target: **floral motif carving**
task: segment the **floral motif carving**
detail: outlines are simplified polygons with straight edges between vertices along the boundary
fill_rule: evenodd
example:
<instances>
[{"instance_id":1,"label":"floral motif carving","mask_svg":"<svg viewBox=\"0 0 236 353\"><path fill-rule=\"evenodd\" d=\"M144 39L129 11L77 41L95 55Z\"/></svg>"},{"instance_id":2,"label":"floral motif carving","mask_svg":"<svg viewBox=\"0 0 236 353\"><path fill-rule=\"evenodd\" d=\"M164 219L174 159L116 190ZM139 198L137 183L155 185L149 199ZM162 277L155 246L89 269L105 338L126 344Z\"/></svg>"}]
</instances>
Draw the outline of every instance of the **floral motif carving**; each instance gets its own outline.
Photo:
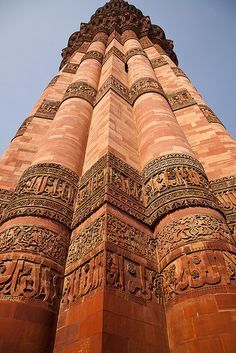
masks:
<instances>
[{"instance_id":1,"label":"floral motif carving","mask_svg":"<svg viewBox=\"0 0 236 353\"><path fill-rule=\"evenodd\" d=\"M164 65L168 64L168 63L164 57L162 56L156 59L151 60L151 64L154 70L155 69L161 67Z\"/></svg>"},{"instance_id":2,"label":"floral motif carving","mask_svg":"<svg viewBox=\"0 0 236 353\"><path fill-rule=\"evenodd\" d=\"M56 101L55 101L44 99L40 107L38 109L35 114L35 117L43 118L52 120L55 116L58 110L61 103L62 102Z\"/></svg>"},{"instance_id":3,"label":"floral motif carving","mask_svg":"<svg viewBox=\"0 0 236 353\"><path fill-rule=\"evenodd\" d=\"M63 72L74 74L77 72L79 65L77 64L71 63L67 63L63 69Z\"/></svg>"},{"instance_id":4,"label":"floral motif carving","mask_svg":"<svg viewBox=\"0 0 236 353\"><path fill-rule=\"evenodd\" d=\"M222 221L222 219L207 215L196 214L196 215L187 216L179 219L178 221L171 222L166 225L157 235L157 245L158 253L160 260L164 257L172 252L176 248L184 245L191 242L201 241L201 242L205 240L229 242L235 244L231 233L225 221Z\"/></svg>"},{"instance_id":5,"label":"floral motif carving","mask_svg":"<svg viewBox=\"0 0 236 353\"><path fill-rule=\"evenodd\" d=\"M236 278L235 275L236 264L234 255L231 255L225 252L217 251L207 251L203 252L198 252L190 255L186 255L179 258L173 263L168 266L162 273L163 279L163 287L166 301L175 298L183 293L192 289L199 289L205 286L221 285L227 285L235 283Z\"/></svg>"},{"instance_id":6,"label":"floral motif carving","mask_svg":"<svg viewBox=\"0 0 236 353\"><path fill-rule=\"evenodd\" d=\"M129 50L126 54L126 56L125 54L126 62L128 62L130 58L132 58L134 56L138 55L142 55L146 57L147 57L146 53L145 52L142 48L136 48Z\"/></svg>"},{"instance_id":7,"label":"floral motif carving","mask_svg":"<svg viewBox=\"0 0 236 353\"><path fill-rule=\"evenodd\" d=\"M114 55L120 59L121 61L125 62L125 56L119 49L114 46L115 47L113 47L108 51L104 57L103 62L103 66L109 58L113 55Z\"/></svg>"},{"instance_id":8,"label":"floral motif carving","mask_svg":"<svg viewBox=\"0 0 236 353\"><path fill-rule=\"evenodd\" d=\"M114 252L108 251L106 258L106 282L107 286L117 289L137 298L158 302L159 302L163 299L160 297L159 280L159 273L155 270L133 261Z\"/></svg>"},{"instance_id":9,"label":"floral motif carving","mask_svg":"<svg viewBox=\"0 0 236 353\"><path fill-rule=\"evenodd\" d=\"M88 59L94 59L98 61L98 62L102 64L103 60L103 54L98 51L92 50L90 51L88 51L83 57L81 61L81 62Z\"/></svg>"},{"instance_id":10,"label":"floral motif carving","mask_svg":"<svg viewBox=\"0 0 236 353\"><path fill-rule=\"evenodd\" d=\"M169 94L167 97L169 101L171 107L173 111L177 110L196 104L195 100L193 98L190 93L185 89L183 89L183 90Z\"/></svg>"},{"instance_id":11,"label":"floral motif carving","mask_svg":"<svg viewBox=\"0 0 236 353\"><path fill-rule=\"evenodd\" d=\"M101 252L86 262L76 268L73 272L66 275L64 285L62 300L62 305L67 306L72 303L81 300L82 297L102 286L104 279L104 254L105 253Z\"/></svg>"},{"instance_id":12,"label":"floral motif carving","mask_svg":"<svg viewBox=\"0 0 236 353\"><path fill-rule=\"evenodd\" d=\"M14 195L8 206L4 211L4 219L7 219L22 215L34 215L48 217L63 223L69 227L72 219L74 202L77 188L78 178L71 170L60 165L51 163L51 164L44 163L31 166L24 172L15 190Z\"/></svg>"},{"instance_id":13,"label":"floral motif carving","mask_svg":"<svg viewBox=\"0 0 236 353\"><path fill-rule=\"evenodd\" d=\"M217 123L223 125L222 123L212 110L207 106L205 105L199 105L199 107L201 110L203 114L209 123Z\"/></svg>"},{"instance_id":14,"label":"floral motif carving","mask_svg":"<svg viewBox=\"0 0 236 353\"><path fill-rule=\"evenodd\" d=\"M107 240L110 241L118 246L128 250L132 253L135 253L149 260L156 261L156 242L155 238L151 235L143 232L136 228L124 222L117 218L112 215L108 214L107 217Z\"/></svg>"},{"instance_id":15,"label":"floral motif carving","mask_svg":"<svg viewBox=\"0 0 236 353\"><path fill-rule=\"evenodd\" d=\"M13 300L38 300L44 302L49 307L54 310L57 310L62 286L62 275L45 264L37 263L29 260L17 259L5 259L0 261L0 300L8 299Z\"/></svg>"},{"instance_id":16,"label":"floral motif carving","mask_svg":"<svg viewBox=\"0 0 236 353\"><path fill-rule=\"evenodd\" d=\"M33 119L33 116L29 116L31 117L26 118L16 133L16 134L12 140L16 138L17 137L22 136L25 132Z\"/></svg>"},{"instance_id":17,"label":"floral motif carving","mask_svg":"<svg viewBox=\"0 0 236 353\"><path fill-rule=\"evenodd\" d=\"M84 255L96 248L105 238L105 216L103 215L96 220L96 221L92 223L86 228L84 230L73 236L70 245L66 265L67 267L82 259Z\"/></svg>"},{"instance_id":18,"label":"floral motif carving","mask_svg":"<svg viewBox=\"0 0 236 353\"><path fill-rule=\"evenodd\" d=\"M16 251L28 252L48 257L49 258L61 265L64 265L66 260L67 252L69 245L68 234L58 234L51 230L42 227L31 225L17 225L3 230L0 234L0 252L2 253Z\"/></svg>"},{"instance_id":19,"label":"floral motif carving","mask_svg":"<svg viewBox=\"0 0 236 353\"><path fill-rule=\"evenodd\" d=\"M84 82L80 81L76 81L70 85L69 86L64 96L63 101L70 98L81 98L86 100L92 105L94 105L97 93L97 91L91 86Z\"/></svg>"}]
</instances>

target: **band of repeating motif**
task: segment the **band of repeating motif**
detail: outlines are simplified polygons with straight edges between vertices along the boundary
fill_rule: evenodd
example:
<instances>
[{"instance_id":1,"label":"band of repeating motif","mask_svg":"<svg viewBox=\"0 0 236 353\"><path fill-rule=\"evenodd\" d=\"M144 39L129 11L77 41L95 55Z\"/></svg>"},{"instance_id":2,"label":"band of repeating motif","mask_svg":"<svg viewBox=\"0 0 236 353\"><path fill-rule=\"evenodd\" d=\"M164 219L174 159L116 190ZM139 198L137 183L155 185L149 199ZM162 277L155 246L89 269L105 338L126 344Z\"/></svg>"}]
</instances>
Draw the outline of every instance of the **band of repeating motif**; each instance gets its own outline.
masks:
<instances>
[{"instance_id":1,"label":"band of repeating motif","mask_svg":"<svg viewBox=\"0 0 236 353\"><path fill-rule=\"evenodd\" d=\"M2 189L0 189L0 218L1 220L2 214L4 210L7 206L10 201L10 200L13 195L13 191Z\"/></svg>"},{"instance_id":2,"label":"band of repeating motif","mask_svg":"<svg viewBox=\"0 0 236 353\"><path fill-rule=\"evenodd\" d=\"M55 116L58 110L61 103L60 101L56 101L44 99L42 103L38 109L35 114L35 117L47 119L52 120Z\"/></svg>"},{"instance_id":3,"label":"band of repeating motif","mask_svg":"<svg viewBox=\"0 0 236 353\"><path fill-rule=\"evenodd\" d=\"M220 124L224 126L217 116L215 114L208 106L204 105L199 105L199 107L201 110L203 114L209 123L216 123Z\"/></svg>"},{"instance_id":4,"label":"band of repeating motif","mask_svg":"<svg viewBox=\"0 0 236 353\"><path fill-rule=\"evenodd\" d=\"M139 55L142 55L146 57L147 57L147 55L143 49L141 48L135 48L130 50L126 53L125 58L127 63L133 56Z\"/></svg>"},{"instance_id":5,"label":"band of repeating motif","mask_svg":"<svg viewBox=\"0 0 236 353\"><path fill-rule=\"evenodd\" d=\"M75 74L77 71L79 67L79 64L69 63L67 63L63 69L62 71L68 73Z\"/></svg>"},{"instance_id":6,"label":"band of repeating motif","mask_svg":"<svg viewBox=\"0 0 236 353\"><path fill-rule=\"evenodd\" d=\"M114 46L114 47L111 48L105 55L103 61L103 66L109 58L113 55L114 55L118 58L123 62L125 62L125 56L119 49Z\"/></svg>"},{"instance_id":7,"label":"band of repeating motif","mask_svg":"<svg viewBox=\"0 0 236 353\"><path fill-rule=\"evenodd\" d=\"M71 224L78 181L78 177L70 170L58 164L49 164L45 163L32 166L25 171L22 176L19 183L16 188L13 196L8 206L4 211L3 220L9 219L18 216L31 215L47 217L53 219L62 223L69 227Z\"/></svg>"},{"instance_id":8,"label":"band of repeating motif","mask_svg":"<svg viewBox=\"0 0 236 353\"><path fill-rule=\"evenodd\" d=\"M168 64L168 63L164 57L162 55L161 57L154 59L151 60L151 64L154 70L155 69L161 67L167 64Z\"/></svg>"},{"instance_id":9,"label":"band of repeating motif","mask_svg":"<svg viewBox=\"0 0 236 353\"><path fill-rule=\"evenodd\" d=\"M56 75L58 76L53 77L46 88L44 89L46 89L51 86L54 86L59 78L60 76L61 75Z\"/></svg>"},{"instance_id":10,"label":"band of repeating motif","mask_svg":"<svg viewBox=\"0 0 236 353\"><path fill-rule=\"evenodd\" d=\"M91 50L87 52L86 53L82 58L81 61L82 62L88 59L94 59L98 61L98 62L102 64L103 62L103 54L98 51L92 50Z\"/></svg>"},{"instance_id":11,"label":"band of repeating motif","mask_svg":"<svg viewBox=\"0 0 236 353\"><path fill-rule=\"evenodd\" d=\"M196 104L195 100L193 98L188 90L184 89L182 89L182 90L168 94L167 97L169 101L171 107L173 111L174 111L185 108L192 105Z\"/></svg>"},{"instance_id":12,"label":"band of repeating motif","mask_svg":"<svg viewBox=\"0 0 236 353\"><path fill-rule=\"evenodd\" d=\"M85 82L80 81L76 81L68 86L67 90L63 98L63 102L64 101L70 98L80 98L84 99L89 102L92 106L94 105L97 93L97 91L91 86Z\"/></svg>"},{"instance_id":13,"label":"band of repeating motif","mask_svg":"<svg viewBox=\"0 0 236 353\"><path fill-rule=\"evenodd\" d=\"M173 72L174 72L177 77L181 76L187 78L186 74L183 72L183 70L178 67L172 67Z\"/></svg>"},{"instance_id":14,"label":"band of repeating motif","mask_svg":"<svg viewBox=\"0 0 236 353\"><path fill-rule=\"evenodd\" d=\"M226 177L219 179L214 180L210 182L212 190L222 206L227 219L227 221L231 229L233 229L236 225L236 175L231 175L233 176Z\"/></svg>"}]
</instances>

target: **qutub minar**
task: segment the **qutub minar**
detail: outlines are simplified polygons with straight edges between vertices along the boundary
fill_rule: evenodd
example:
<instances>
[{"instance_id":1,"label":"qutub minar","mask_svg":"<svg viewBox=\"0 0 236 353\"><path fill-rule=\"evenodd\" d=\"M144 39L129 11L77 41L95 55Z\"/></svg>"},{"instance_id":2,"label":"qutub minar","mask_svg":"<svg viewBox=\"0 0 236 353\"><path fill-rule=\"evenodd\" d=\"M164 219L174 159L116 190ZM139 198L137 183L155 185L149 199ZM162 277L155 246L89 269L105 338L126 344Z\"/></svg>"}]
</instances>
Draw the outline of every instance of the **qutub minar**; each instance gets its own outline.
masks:
<instances>
[{"instance_id":1,"label":"qutub minar","mask_svg":"<svg viewBox=\"0 0 236 353\"><path fill-rule=\"evenodd\" d=\"M80 30L70 37L67 48L63 50L63 58L58 75L54 77L16 134L1 160L0 193L1 218L0 239L0 353L234 353L236 345L234 322L236 267L235 245L236 205L236 143L179 67L171 39L167 40L162 29L155 25L134 6L122 0L112 0L96 11L89 23L81 24Z\"/></svg>"}]
</instances>

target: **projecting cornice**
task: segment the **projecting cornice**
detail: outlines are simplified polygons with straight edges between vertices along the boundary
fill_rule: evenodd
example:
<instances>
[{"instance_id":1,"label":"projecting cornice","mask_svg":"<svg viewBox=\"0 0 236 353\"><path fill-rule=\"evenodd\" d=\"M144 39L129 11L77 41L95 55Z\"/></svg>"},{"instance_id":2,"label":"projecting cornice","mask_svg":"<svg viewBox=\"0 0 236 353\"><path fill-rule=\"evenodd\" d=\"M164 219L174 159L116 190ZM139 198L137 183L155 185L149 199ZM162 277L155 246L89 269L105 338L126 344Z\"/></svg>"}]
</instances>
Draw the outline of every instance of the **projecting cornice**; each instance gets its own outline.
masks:
<instances>
[{"instance_id":1,"label":"projecting cornice","mask_svg":"<svg viewBox=\"0 0 236 353\"><path fill-rule=\"evenodd\" d=\"M142 12L133 5L131 5L127 2L122 0L111 0L102 7L99 7L88 23L81 23L80 30L72 34L69 39L67 47L62 50L62 55L63 59L60 66L61 69L66 64L73 53L81 46L83 42L88 42L92 41L95 35L100 32L104 32L109 36L114 30L121 34L127 30L131 30L135 32L138 38L141 38L147 36L154 44L158 44L175 63L178 64L178 60L173 50L173 42L167 39L163 30L158 26L152 24L149 16L144 16Z\"/></svg>"}]
</instances>

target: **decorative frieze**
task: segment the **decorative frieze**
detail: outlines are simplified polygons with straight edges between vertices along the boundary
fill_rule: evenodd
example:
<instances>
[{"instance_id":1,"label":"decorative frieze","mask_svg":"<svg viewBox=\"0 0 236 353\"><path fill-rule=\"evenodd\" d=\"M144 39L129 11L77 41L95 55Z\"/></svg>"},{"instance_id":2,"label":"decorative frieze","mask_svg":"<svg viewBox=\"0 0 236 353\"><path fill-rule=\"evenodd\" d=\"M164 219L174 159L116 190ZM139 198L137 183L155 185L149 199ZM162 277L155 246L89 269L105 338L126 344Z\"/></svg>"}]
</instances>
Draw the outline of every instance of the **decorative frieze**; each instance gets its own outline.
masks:
<instances>
[{"instance_id":1,"label":"decorative frieze","mask_svg":"<svg viewBox=\"0 0 236 353\"><path fill-rule=\"evenodd\" d=\"M73 213L74 202L76 194L78 179L78 177L69 169L57 164L46 164L41 164L33 165L24 172L16 188L13 196L8 206L4 211L4 219L9 219L17 216L34 215L53 219L62 223L70 227Z\"/></svg>"},{"instance_id":2,"label":"decorative frieze","mask_svg":"<svg viewBox=\"0 0 236 353\"><path fill-rule=\"evenodd\" d=\"M156 59L152 59L151 62L151 64L153 68L154 69L164 66L164 65L168 64L168 63L164 57L162 56L160 56L160 57Z\"/></svg>"},{"instance_id":3,"label":"decorative frieze","mask_svg":"<svg viewBox=\"0 0 236 353\"><path fill-rule=\"evenodd\" d=\"M236 259L235 255L225 252L208 250L210 251L196 252L192 254L183 256L179 258L168 266L162 273L163 287L166 302L172 299L177 299L182 294L189 294L191 297L191 290L209 291L213 288L215 292L217 286L223 287L231 284L235 284L236 278Z\"/></svg>"},{"instance_id":4,"label":"decorative frieze","mask_svg":"<svg viewBox=\"0 0 236 353\"><path fill-rule=\"evenodd\" d=\"M140 39L140 42L144 50L145 49L150 48L152 45L153 47L153 44L151 40L147 37L144 37Z\"/></svg>"},{"instance_id":5,"label":"decorative frieze","mask_svg":"<svg viewBox=\"0 0 236 353\"><path fill-rule=\"evenodd\" d=\"M183 90L169 94L167 96L168 99L171 107L173 111L185 108L197 103L195 101L188 90L184 89Z\"/></svg>"},{"instance_id":6,"label":"decorative frieze","mask_svg":"<svg viewBox=\"0 0 236 353\"><path fill-rule=\"evenodd\" d=\"M171 222L164 226L158 233L156 237L157 241L157 246L159 259L162 260L166 256L172 253L175 249L188 244L195 242L209 241L211 242L217 241L228 242L234 244L234 241L231 233L225 221L219 218L207 215L201 214L196 214L180 218L176 221Z\"/></svg>"},{"instance_id":7,"label":"decorative frieze","mask_svg":"<svg viewBox=\"0 0 236 353\"><path fill-rule=\"evenodd\" d=\"M0 220L1 218L3 210L7 207L7 206L10 200L13 195L13 192L9 190L1 189L0 190Z\"/></svg>"},{"instance_id":8,"label":"decorative frieze","mask_svg":"<svg viewBox=\"0 0 236 353\"><path fill-rule=\"evenodd\" d=\"M199 162L190 156L182 154L170 154L158 158L146 166L143 173L144 177L145 199L146 213L149 219L150 224L152 224L166 214L180 208L194 206L205 206L215 208L219 208L219 205L215 196L212 194L208 180Z\"/></svg>"},{"instance_id":9,"label":"decorative frieze","mask_svg":"<svg viewBox=\"0 0 236 353\"><path fill-rule=\"evenodd\" d=\"M103 204L108 202L141 220L145 221L146 217L143 202L143 194L141 177L139 172L110 153L109 153L103 157L83 176L81 178L79 186L77 201L77 206L75 211L73 225L74 227L80 223Z\"/></svg>"},{"instance_id":10,"label":"decorative frieze","mask_svg":"<svg viewBox=\"0 0 236 353\"><path fill-rule=\"evenodd\" d=\"M61 103L60 101L56 101L44 99L43 101L38 109L35 114L35 117L47 119L52 120L55 116L58 110Z\"/></svg>"},{"instance_id":11,"label":"decorative frieze","mask_svg":"<svg viewBox=\"0 0 236 353\"><path fill-rule=\"evenodd\" d=\"M1 254L9 252L17 251L40 255L43 257L47 257L52 260L61 265L64 266L67 254L69 243L68 234L63 234L63 231L59 234L51 230L42 227L29 224L25 225L19 225L21 224L6 228L0 233L0 252Z\"/></svg>"},{"instance_id":12,"label":"decorative frieze","mask_svg":"<svg viewBox=\"0 0 236 353\"><path fill-rule=\"evenodd\" d=\"M81 61L82 62L88 59L94 59L98 61L98 62L102 64L103 60L103 54L101 52L93 50L91 50L87 52L86 53L82 58Z\"/></svg>"},{"instance_id":13,"label":"decorative frieze","mask_svg":"<svg viewBox=\"0 0 236 353\"><path fill-rule=\"evenodd\" d=\"M68 63L67 63L63 69L62 71L68 73L75 74L77 72L79 65L80 64Z\"/></svg>"},{"instance_id":14,"label":"decorative frieze","mask_svg":"<svg viewBox=\"0 0 236 353\"><path fill-rule=\"evenodd\" d=\"M97 219L86 228L77 234L77 231L72 237L69 249L66 265L68 267L73 264L79 261L86 255L97 247L105 238L105 232L106 224L105 215L103 215Z\"/></svg>"},{"instance_id":15,"label":"decorative frieze","mask_svg":"<svg viewBox=\"0 0 236 353\"><path fill-rule=\"evenodd\" d=\"M124 99L130 104L129 93L129 89L122 83L116 78L113 76L109 76L109 77L104 83L99 90L97 95L96 104L100 101L103 96L111 89L119 95Z\"/></svg>"},{"instance_id":16,"label":"decorative frieze","mask_svg":"<svg viewBox=\"0 0 236 353\"><path fill-rule=\"evenodd\" d=\"M114 55L118 58L123 62L125 62L125 56L119 49L114 46L105 54L103 61L103 66L109 58L113 55Z\"/></svg>"},{"instance_id":17,"label":"decorative frieze","mask_svg":"<svg viewBox=\"0 0 236 353\"><path fill-rule=\"evenodd\" d=\"M23 135L27 129L33 119L33 116L29 116L31 117L26 118L16 133L16 134L12 140L12 141L17 137L19 137Z\"/></svg>"},{"instance_id":18,"label":"decorative frieze","mask_svg":"<svg viewBox=\"0 0 236 353\"><path fill-rule=\"evenodd\" d=\"M213 192L219 201L222 206L227 219L227 221L229 225L232 230L236 227L236 175L232 175L232 176L222 178L211 181L211 187Z\"/></svg>"},{"instance_id":19,"label":"decorative frieze","mask_svg":"<svg viewBox=\"0 0 236 353\"><path fill-rule=\"evenodd\" d=\"M136 48L129 50L126 54L125 56L126 60L127 63L131 57L132 58L134 56L138 55L142 55L146 57L147 57L147 55L143 49L141 48Z\"/></svg>"},{"instance_id":20,"label":"decorative frieze","mask_svg":"<svg viewBox=\"0 0 236 353\"><path fill-rule=\"evenodd\" d=\"M199 105L199 107L201 110L203 114L209 123L216 123L220 124L224 126L217 116L215 114L208 106L204 105Z\"/></svg>"},{"instance_id":21,"label":"decorative frieze","mask_svg":"<svg viewBox=\"0 0 236 353\"><path fill-rule=\"evenodd\" d=\"M5 258L0 260L0 300L23 301L40 301L53 311L57 311L62 287L62 275L45 263L39 263L32 260L24 259L10 258Z\"/></svg>"},{"instance_id":22,"label":"decorative frieze","mask_svg":"<svg viewBox=\"0 0 236 353\"><path fill-rule=\"evenodd\" d=\"M133 105L139 96L145 93L153 92L154 93L158 93L164 96L165 97L164 91L163 90L160 84L157 80L148 77L146 78L140 79L134 82L132 86L131 87L129 95L130 95L130 100L132 105Z\"/></svg>"},{"instance_id":23,"label":"decorative frieze","mask_svg":"<svg viewBox=\"0 0 236 353\"><path fill-rule=\"evenodd\" d=\"M85 296L102 286L104 282L104 268L105 256L104 252L100 252L89 260L87 261L65 276L64 286L62 298L61 302L63 307L73 303L81 300Z\"/></svg>"},{"instance_id":24,"label":"decorative frieze","mask_svg":"<svg viewBox=\"0 0 236 353\"><path fill-rule=\"evenodd\" d=\"M183 70L178 67L172 67L173 72L174 72L177 77L181 76L187 78L187 77L183 71Z\"/></svg>"},{"instance_id":25,"label":"decorative frieze","mask_svg":"<svg viewBox=\"0 0 236 353\"><path fill-rule=\"evenodd\" d=\"M97 93L97 92L93 87L89 85L85 82L81 81L77 81L69 85L63 99L63 101L70 98L80 98L84 99L90 103L92 105L94 105Z\"/></svg>"}]
</instances>

